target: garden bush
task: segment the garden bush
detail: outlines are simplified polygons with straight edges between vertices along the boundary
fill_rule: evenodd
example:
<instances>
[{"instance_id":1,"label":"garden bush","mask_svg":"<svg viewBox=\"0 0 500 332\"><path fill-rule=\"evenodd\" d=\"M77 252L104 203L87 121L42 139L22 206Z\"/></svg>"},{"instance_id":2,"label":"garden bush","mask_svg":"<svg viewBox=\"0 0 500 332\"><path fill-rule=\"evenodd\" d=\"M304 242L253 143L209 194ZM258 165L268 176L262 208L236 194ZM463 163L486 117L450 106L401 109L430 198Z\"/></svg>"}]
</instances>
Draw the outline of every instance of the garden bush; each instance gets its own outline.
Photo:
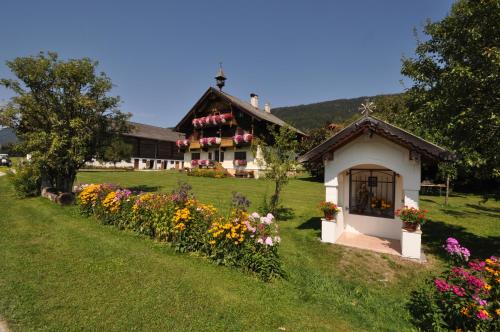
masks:
<instances>
[{"instance_id":1,"label":"garden bush","mask_svg":"<svg viewBox=\"0 0 500 332\"><path fill-rule=\"evenodd\" d=\"M429 280L420 290L413 292L409 307L415 324L424 331L500 331L500 259L493 256L484 260L476 259L470 260L470 253L468 249L461 246L455 238L448 238L444 247L450 258L450 267L440 277Z\"/></svg>"},{"instance_id":2,"label":"garden bush","mask_svg":"<svg viewBox=\"0 0 500 332\"><path fill-rule=\"evenodd\" d=\"M37 196L40 194L41 182L41 176L40 172L37 168L32 165L27 163L17 165L15 172L9 170L8 175L10 180L14 187L17 196L22 197L26 197Z\"/></svg>"},{"instance_id":3,"label":"garden bush","mask_svg":"<svg viewBox=\"0 0 500 332\"><path fill-rule=\"evenodd\" d=\"M188 176L208 177L213 178L224 178L228 176L228 172L225 170L206 168L207 169L201 168L195 168L186 174L190 175Z\"/></svg>"},{"instance_id":4,"label":"garden bush","mask_svg":"<svg viewBox=\"0 0 500 332\"><path fill-rule=\"evenodd\" d=\"M114 225L122 229L129 229L160 241L169 242L178 252L198 252L221 265L234 266L254 273L262 279L267 281L274 278L284 276L278 251L280 241L277 224L271 214L261 216L255 212L251 214L246 211L249 201L240 193L233 193L233 205L228 216L220 215L214 206L197 201L190 192L190 186L181 182L177 189L170 193L138 193L110 184L92 184L80 186L77 191L77 203L83 215L93 215L103 223Z\"/></svg>"}]
</instances>

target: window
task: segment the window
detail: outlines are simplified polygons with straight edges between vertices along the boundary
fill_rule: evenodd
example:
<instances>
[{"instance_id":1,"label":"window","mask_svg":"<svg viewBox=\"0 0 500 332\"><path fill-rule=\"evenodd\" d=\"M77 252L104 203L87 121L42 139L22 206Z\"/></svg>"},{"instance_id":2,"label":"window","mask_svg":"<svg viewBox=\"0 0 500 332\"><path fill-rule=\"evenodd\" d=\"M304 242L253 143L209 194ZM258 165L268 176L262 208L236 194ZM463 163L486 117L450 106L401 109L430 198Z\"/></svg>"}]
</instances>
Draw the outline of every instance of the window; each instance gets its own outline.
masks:
<instances>
[{"instance_id":1,"label":"window","mask_svg":"<svg viewBox=\"0 0 500 332\"><path fill-rule=\"evenodd\" d=\"M191 155L191 160L199 160L200 158L200 153L198 152L193 152Z\"/></svg>"},{"instance_id":2,"label":"window","mask_svg":"<svg viewBox=\"0 0 500 332\"><path fill-rule=\"evenodd\" d=\"M215 161L220 162L220 155L219 150L215 150L214 153L214 157L215 155L214 159Z\"/></svg>"},{"instance_id":3,"label":"window","mask_svg":"<svg viewBox=\"0 0 500 332\"><path fill-rule=\"evenodd\" d=\"M351 214L355 214L384 217L389 218L394 218L395 186L395 174L393 171L380 169L351 169L349 172L349 192L350 196L349 203L349 209Z\"/></svg>"},{"instance_id":4,"label":"window","mask_svg":"<svg viewBox=\"0 0 500 332\"><path fill-rule=\"evenodd\" d=\"M212 160L212 152L208 152L208 160Z\"/></svg>"},{"instance_id":5,"label":"window","mask_svg":"<svg viewBox=\"0 0 500 332\"><path fill-rule=\"evenodd\" d=\"M174 164L174 160L170 160L170 164Z\"/></svg>"},{"instance_id":6,"label":"window","mask_svg":"<svg viewBox=\"0 0 500 332\"><path fill-rule=\"evenodd\" d=\"M237 160L247 160L246 151L238 151L234 153L234 159Z\"/></svg>"}]
</instances>

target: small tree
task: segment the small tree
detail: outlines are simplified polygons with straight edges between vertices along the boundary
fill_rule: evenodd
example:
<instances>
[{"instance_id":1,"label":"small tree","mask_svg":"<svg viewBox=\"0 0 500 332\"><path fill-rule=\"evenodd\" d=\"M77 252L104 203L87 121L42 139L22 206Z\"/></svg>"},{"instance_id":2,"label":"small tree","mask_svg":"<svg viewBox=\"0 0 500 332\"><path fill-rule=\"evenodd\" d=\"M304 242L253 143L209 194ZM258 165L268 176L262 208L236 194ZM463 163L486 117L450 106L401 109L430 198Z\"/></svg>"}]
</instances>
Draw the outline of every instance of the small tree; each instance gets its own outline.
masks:
<instances>
[{"instance_id":1,"label":"small tree","mask_svg":"<svg viewBox=\"0 0 500 332\"><path fill-rule=\"evenodd\" d=\"M281 192L284 186L288 183L289 177L289 173L295 170L298 165L296 158L296 152L298 147L297 134L287 126L283 126L278 129L270 124L268 130L271 136L271 142L270 144L263 140L258 140L256 145L257 149L257 161L265 170L265 177L275 182L275 188L270 200L269 207L271 213L275 214L279 204Z\"/></svg>"},{"instance_id":2,"label":"small tree","mask_svg":"<svg viewBox=\"0 0 500 332\"><path fill-rule=\"evenodd\" d=\"M20 57L6 63L17 79L1 79L0 84L16 93L7 105L0 108L0 119L4 125L14 128L21 142L20 147L24 153L31 153L33 166L39 169L42 180L42 187L54 187L63 192L71 191L77 170L92 158L102 158L106 147L119 135L129 130L126 120L130 116L118 111L119 97L107 95L112 87L112 82L104 73L96 74L96 68L98 63L87 58L63 61L58 59L57 53L41 53L36 56Z\"/></svg>"},{"instance_id":3,"label":"small tree","mask_svg":"<svg viewBox=\"0 0 500 332\"><path fill-rule=\"evenodd\" d=\"M133 147L132 145L125 142L120 138L116 138L118 139L113 140L110 145L106 148L104 152L102 161L113 162L114 168L116 168L116 163L122 161L122 160L129 161L131 157L132 153Z\"/></svg>"}]
</instances>

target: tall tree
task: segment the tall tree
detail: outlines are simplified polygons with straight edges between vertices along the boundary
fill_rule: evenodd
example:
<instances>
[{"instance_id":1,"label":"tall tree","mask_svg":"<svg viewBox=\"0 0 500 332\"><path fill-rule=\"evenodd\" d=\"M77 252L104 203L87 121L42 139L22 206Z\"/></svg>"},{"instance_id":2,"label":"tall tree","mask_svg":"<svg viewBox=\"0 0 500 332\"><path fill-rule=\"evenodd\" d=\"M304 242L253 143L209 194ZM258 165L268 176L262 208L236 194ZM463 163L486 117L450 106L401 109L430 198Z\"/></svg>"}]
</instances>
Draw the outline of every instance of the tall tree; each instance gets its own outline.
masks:
<instances>
[{"instance_id":1,"label":"tall tree","mask_svg":"<svg viewBox=\"0 0 500 332\"><path fill-rule=\"evenodd\" d=\"M414 84L407 92L410 121L414 123L411 127L413 131L457 152L459 157L458 166L461 173L469 178L500 179L499 153L500 147L500 0L459 0L452 6L450 14L439 22L428 22L424 28L426 39L417 43L416 57L403 59L402 73L412 79Z\"/></svg>"},{"instance_id":2,"label":"tall tree","mask_svg":"<svg viewBox=\"0 0 500 332\"><path fill-rule=\"evenodd\" d=\"M80 59L60 60L55 52L26 57L20 57L6 63L17 79L1 79L0 84L16 93L7 105L0 108L0 117L5 125L14 128L21 142L21 150L32 155L33 166L39 168L42 178L42 186L51 186L65 192L71 191L77 170L87 161L95 157L100 158L109 144L122 133L128 131L127 119L130 115L119 111L118 107L120 100L117 96L107 96L112 87L112 81L103 73L95 73L98 63L87 58Z\"/></svg>"},{"instance_id":3,"label":"tall tree","mask_svg":"<svg viewBox=\"0 0 500 332\"><path fill-rule=\"evenodd\" d=\"M289 177L289 173L295 170L298 165L296 158L296 152L298 147L297 134L287 126L283 126L278 129L274 126L270 125L267 127L271 137L271 144L267 144L265 140L258 140L253 147L258 147L256 152L257 156L257 162L265 168L265 176L276 184L274 192L271 196L269 207L271 213L275 214L279 205L281 193L284 186L288 183Z\"/></svg>"}]
</instances>

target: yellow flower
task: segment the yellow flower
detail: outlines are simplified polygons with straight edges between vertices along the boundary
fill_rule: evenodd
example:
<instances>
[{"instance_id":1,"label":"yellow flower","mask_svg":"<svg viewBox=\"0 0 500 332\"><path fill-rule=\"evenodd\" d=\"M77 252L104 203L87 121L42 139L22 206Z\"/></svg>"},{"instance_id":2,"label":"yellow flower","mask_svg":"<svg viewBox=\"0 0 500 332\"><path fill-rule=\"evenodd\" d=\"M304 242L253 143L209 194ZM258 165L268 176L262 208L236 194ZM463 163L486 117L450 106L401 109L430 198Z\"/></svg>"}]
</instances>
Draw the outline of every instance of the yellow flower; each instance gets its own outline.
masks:
<instances>
[{"instance_id":1,"label":"yellow flower","mask_svg":"<svg viewBox=\"0 0 500 332\"><path fill-rule=\"evenodd\" d=\"M496 309L495 311L497 316L500 316L500 309Z\"/></svg>"},{"instance_id":2,"label":"yellow flower","mask_svg":"<svg viewBox=\"0 0 500 332\"><path fill-rule=\"evenodd\" d=\"M492 288L491 285L485 283L483 287L484 289L488 291Z\"/></svg>"},{"instance_id":3,"label":"yellow flower","mask_svg":"<svg viewBox=\"0 0 500 332\"><path fill-rule=\"evenodd\" d=\"M463 316L470 317L469 308L467 307L463 307L460 311L460 312Z\"/></svg>"}]
</instances>

